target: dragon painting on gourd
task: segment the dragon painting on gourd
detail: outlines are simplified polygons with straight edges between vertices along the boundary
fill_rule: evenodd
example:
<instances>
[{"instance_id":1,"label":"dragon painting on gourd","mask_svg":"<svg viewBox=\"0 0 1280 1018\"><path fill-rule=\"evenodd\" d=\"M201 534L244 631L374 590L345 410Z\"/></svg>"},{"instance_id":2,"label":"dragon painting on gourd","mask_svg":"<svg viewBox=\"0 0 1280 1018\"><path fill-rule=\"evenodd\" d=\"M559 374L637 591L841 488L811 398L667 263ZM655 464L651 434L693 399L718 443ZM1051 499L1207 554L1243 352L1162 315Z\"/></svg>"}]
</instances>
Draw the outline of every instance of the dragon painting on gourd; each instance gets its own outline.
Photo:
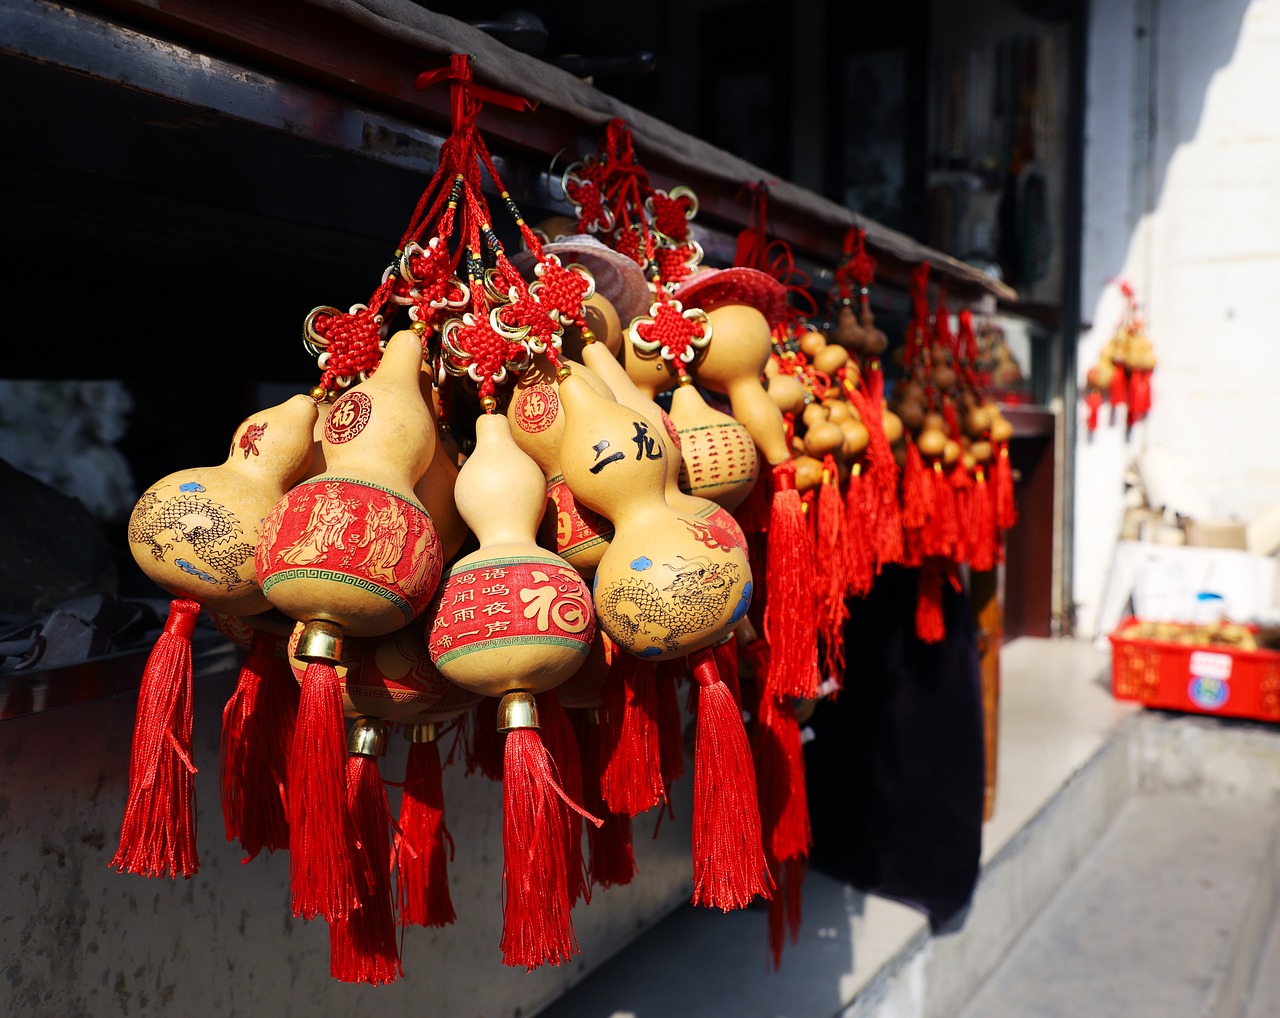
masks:
<instances>
[{"instance_id":1,"label":"dragon painting on gourd","mask_svg":"<svg viewBox=\"0 0 1280 1018\"><path fill-rule=\"evenodd\" d=\"M136 505L129 522L129 541L146 546L157 561L164 561L167 552L184 543L192 549L190 559L198 559L198 565L186 558L177 558L173 564L194 576L232 592L256 586L252 578L242 579L239 568L254 555L254 544L239 539L244 532L232 512L224 505L200 494L197 484L184 485L185 493L177 498L164 499L154 490L146 492Z\"/></svg>"}]
</instances>

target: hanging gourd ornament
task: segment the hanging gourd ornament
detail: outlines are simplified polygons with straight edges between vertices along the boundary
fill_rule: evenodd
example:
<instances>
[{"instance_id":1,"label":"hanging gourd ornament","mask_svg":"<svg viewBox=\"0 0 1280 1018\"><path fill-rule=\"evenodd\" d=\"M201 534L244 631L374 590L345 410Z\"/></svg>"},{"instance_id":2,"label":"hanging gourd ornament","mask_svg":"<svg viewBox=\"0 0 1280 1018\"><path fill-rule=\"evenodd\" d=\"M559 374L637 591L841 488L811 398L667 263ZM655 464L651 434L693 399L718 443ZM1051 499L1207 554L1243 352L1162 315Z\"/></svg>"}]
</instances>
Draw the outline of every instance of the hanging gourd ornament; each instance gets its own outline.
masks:
<instances>
[{"instance_id":1,"label":"hanging gourd ornament","mask_svg":"<svg viewBox=\"0 0 1280 1018\"><path fill-rule=\"evenodd\" d=\"M137 502L128 525L130 549L144 573L175 596L163 634L158 639L142 675L131 753L129 791L118 850L111 863L116 869L149 875L192 875L198 867L195 839L193 768L190 763L192 739L191 637L201 605L232 615L252 615L269 609L254 572L253 551L262 518L289 486L303 476L311 460L311 435L316 413L314 399L302 394L244 421L234 435L227 460L221 465L180 470L151 486ZM261 841L252 836L245 848L251 852L275 837L265 833Z\"/></svg>"},{"instance_id":2,"label":"hanging gourd ornament","mask_svg":"<svg viewBox=\"0 0 1280 1018\"><path fill-rule=\"evenodd\" d=\"M346 919L358 895L345 832L346 787L341 686L334 666L342 660L343 635L377 637L400 629L424 609L439 578L442 552L434 524L412 491L430 462L435 440L434 424L420 392L421 342L416 332L404 330L391 338L375 373L335 401L324 426L325 473L289 490L266 518L257 551L258 574L269 599L289 617L305 624L294 653L307 663L290 768L291 883L295 916L323 915L332 922Z\"/></svg>"},{"instance_id":3,"label":"hanging gourd ornament","mask_svg":"<svg viewBox=\"0 0 1280 1018\"><path fill-rule=\"evenodd\" d=\"M578 950L571 923L567 865L569 808L576 809L552 776L548 754L537 733L539 725L534 695L558 687L586 661L596 627L590 597L582 578L562 558L538 546L535 537L544 506L543 471L514 443L507 417L495 413L496 399L484 400L486 413L476 421L476 448L461 469L455 493L459 509L480 542L479 549L460 559L448 572L428 616L428 646L434 664L448 680L473 693L500 697L498 729L508 733L504 753L504 882L507 890L502 946L504 964L532 966L567 961Z\"/></svg>"},{"instance_id":4,"label":"hanging gourd ornament","mask_svg":"<svg viewBox=\"0 0 1280 1018\"><path fill-rule=\"evenodd\" d=\"M254 553L263 517L310 466L312 454L311 434L316 417L316 402L307 395L298 395L283 403L247 418L236 431L225 463L181 470L158 481L144 492L132 512L128 529L129 546L141 570L165 590L230 615L253 615L272 607L261 591L254 567Z\"/></svg>"}]
</instances>

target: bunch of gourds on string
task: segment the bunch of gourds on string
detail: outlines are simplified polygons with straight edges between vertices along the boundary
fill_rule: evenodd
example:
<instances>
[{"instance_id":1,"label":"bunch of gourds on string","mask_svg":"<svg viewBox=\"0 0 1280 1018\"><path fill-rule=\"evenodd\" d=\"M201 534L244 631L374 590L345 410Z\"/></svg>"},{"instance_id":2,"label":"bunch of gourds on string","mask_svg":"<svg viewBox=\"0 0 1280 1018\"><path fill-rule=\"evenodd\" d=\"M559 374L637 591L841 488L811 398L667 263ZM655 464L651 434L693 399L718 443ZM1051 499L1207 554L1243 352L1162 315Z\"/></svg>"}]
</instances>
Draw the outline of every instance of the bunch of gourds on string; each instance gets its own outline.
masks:
<instances>
[{"instance_id":1,"label":"bunch of gourds on string","mask_svg":"<svg viewBox=\"0 0 1280 1018\"><path fill-rule=\"evenodd\" d=\"M727 910L770 899L770 947L776 964L786 929L794 939L810 839L797 704L826 694L843 669L838 635L845 594L864 594L883 563L962 562L975 541L924 542L907 491L922 452L960 502L955 465L974 476L972 504L1004 458L993 417L960 455L932 451L929 420L914 434L883 408L877 358L886 345L870 320L865 252L846 259L836 329L822 349L788 309L788 285L758 264L708 270L689 226L698 206L688 189L651 187L624 123L610 122L599 151L563 173L564 192L578 214L568 233L530 228L503 186L475 120L484 102L522 102L476 84L465 55L423 80L451 84L453 128L390 265L366 303L311 311L303 331L321 374L316 387L241 423L224 464L174 472L144 492L129 523L130 546L141 568L176 599L142 678L117 868L134 874L191 876L196 870L190 638L200 608L249 653L223 716L219 782L226 832L247 854L288 850L292 914L329 923L333 977L382 984L401 975L399 927L452 923L440 738L451 731L468 767L503 781L503 962L529 968L568 961L578 950L570 910L596 888L629 883L635 873L630 818L668 800L686 764L679 682L688 681L693 740L693 902ZM920 320L910 363L929 400L954 400L967 424L986 406L961 349ZM393 820L378 761L394 728L410 741L399 815ZM525 248L509 255L495 230L482 185L488 177ZM959 397L936 385L941 349L954 352ZM840 448L821 448L822 424L835 424ZM454 436L475 431L464 458Z\"/></svg>"},{"instance_id":2,"label":"bunch of gourds on string","mask_svg":"<svg viewBox=\"0 0 1280 1018\"><path fill-rule=\"evenodd\" d=\"M1152 407L1152 392L1151 379L1156 363L1153 344L1148 334L1135 289L1129 281L1121 280L1116 284L1124 301L1124 308L1116 328L1087 372L1085 382L1086 428L1091 437L1098 427L1100 410L1105 402L1111 403L1111 420L1114 425L1121 407L1125 407L1125 426L1127 431L1147 417Z\"/></svg>"}]
</instances>

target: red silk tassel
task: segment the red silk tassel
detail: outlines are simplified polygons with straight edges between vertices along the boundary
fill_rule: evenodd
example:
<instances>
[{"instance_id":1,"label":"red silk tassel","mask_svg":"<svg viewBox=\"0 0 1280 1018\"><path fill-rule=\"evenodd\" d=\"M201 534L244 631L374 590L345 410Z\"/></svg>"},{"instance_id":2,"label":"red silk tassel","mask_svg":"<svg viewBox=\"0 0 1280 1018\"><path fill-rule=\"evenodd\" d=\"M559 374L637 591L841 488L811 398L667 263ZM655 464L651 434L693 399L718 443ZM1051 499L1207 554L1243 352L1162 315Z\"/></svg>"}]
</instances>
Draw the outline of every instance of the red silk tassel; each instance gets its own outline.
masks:
<instances>
[{"instance_id":1,"label":"red silk tassel","mask_svg":"<svg viewBox=\"0 0 1280 1018\"><path fill-rule=\"evenodd\" d=\"M1145 419L1151 407L1150 371L1143 369L1134 369L1130 375L1129 394L1130 416L1129 423L1133 424Z\"/></svg>"},{"instance_id":2,"label":"red silk tassel","mask_svg":"<svg viewBox=\"0 0 1280 1018\"><path fill-rule=\"evenodd\" d=\"M795 487L795 466L789 461L773 469L775 491L768 536L767 595L763 621L765 637L770 645L774 666L771 670L771 683L774 695L815 698L818 690L816 601L814 587L813 547L807 530L799 494Z\"/></svg>"},{"instance_id":3,"label":"red silk tassel","mask_svg":"<svg viewBox=\"0 0 1280 1018\"><path fill-rule=\"evenodd\" d=\"M309 919L321 914L332 923L342 920L359 904L348 840L349 828L346 799L346 749L342 699L336 669L331 663L312 661L306 666L289 768L290 883L294 916Z\"/></svg>"},{"instance_id":4,"label":"red silk tassel","mask_svg":"<svg viewBox=\"0 0 1280 1018\"><path fill-rule=\"evenodd\" d=\"M1113 369L1109 385L1109 399L1112 405L1113 413L1122 405L1126 404L1128 383L1127 372L1123 364L1113 364Z\"/></svg>"},{"instance_id":5,"label":"red silk tassel","mask_svg":"<svg viewBox=\"0 0 1280 1018\"><path fill-rule=\"evenodd\" d=\"M770 858L781 861L800 858L807 859L812 842L801 735L795 712L790 701L779 704L764 696L759 707L760 725L757 734L755 755L761 818L766 848Z\"/></svg>"},{"instance_id":6,"label":"red silk tassel","mask_svg":"<svg viewBox=\"0 0 1280 1018\"><path fill-rule=\"evenodd\" d=\"M354 847L356 858L354 862L360 907L353 907L344 919L330 921L330 970L333 977L344 982L360 982L378 985L394 982L402 972L391 891L391 814L376 758L355 752L349 756L346 767L346 806L355 838Z\"/></svg>"},{"instance_id":7,"label":"red silk tassel","mask_svg":"<svg viewBox=\"0 0 1280 1018\"><path fill-rule=\"evenodd\" d=\"M869 506L874 487L873 483L863 474L863 462L855 462L850 473L846 495L845 519L846 571L846 595L865 597L874 583L875 569L875 550L872 523L874 518Z\"/></svg>"},{"instance_id":8,"label":"red silk tassel","mask_svg":"<svg viewBox=\"0 0 1280 1018\"><path fill-rule=\"evenodd\" d=\"M929 529L933 554L945 558L953 558L959 537L959 532L954 492L943 469L940 461L934 461L929 472L932 485L932 504L933 518Z\"/></svg>"},{"instance_id":9,"label":"red silk tassel","mask_svg":"<svg viewBox=\"0 0 1280 1018\"><path fill-rule=\"evenodd\" d=\"M905 553L903 535L902 508L899 498L899 484L900 472L891 447L884 433L882 404L883 379L878 370L872 376L872 395L868 396L853 386L845 386L846 396L856 410L868 433L868 446L864 456L866 479L872 487L869 500L873 510L869 523L874 537L876 572L885 564L903 562Z\"/></svg>"},{"instance_id":10,"label":"red silk tassel","mask_svg":"<svg viewBox=\"0 0 1280 1018\"><path fill-rule=\"evenodd\" d=\"M570 801L582 802L584 781L577 738L567 713L553 689L541 694L539 708L546 746L551 755L563 787ZM582 817L571 810L568 816L570 827L567 867L567 882L571 907L581 899L590 902L590 880L582 850Z\"/></svg>"},{"instance_id":11,"label":"red silk tassel","mask_svg":"<svg viewBox=\"0 0 1280 1018\"><path fill-rule=\"evenodd\" d=\"M438 740L410 743L399 819L400 837L397 872L399 909L398 921L401 926L443 927L455 923L456 917L449 890L448 869L455 847L445 824L443 777Z\"/></svg>"},{"instance_id":12,"label":"red silk tassel","mask_svg":"<svg viewBox=\"0 0 1280 1018\"><path fill-rule=\"evenodd\" d=\"M587 825L588 843L590 851L589 870L592 883L605 888L629 884L637 873L632 840L632 822L629 815L609 812L602 799L599 788L599 776L602 772L602 731L605 726L596 718L587 718L586 738L582 742L584 782L583 806L591 813L603 819L601 826Z\"/></svg>"},{"instance_id":13,"label":"red silk tassel","mask_svg":"<svg viewBox=\"0 0 1280 1018\"><path fill-rule=\"evenodd\" d=\"M1007 443L1002 443L996 450L993 481L994 485L995 513L996 525L1000 531L1006 531L1017 523L1017 513L1015 501L1013 475Z\"/></svg>"},{"instance_id":14,"label":"red silk tassel","mask_svg":"<svg viewBox=\"0 0 1280 1018\"><path fill-rule=\"evenodd\" d=\"M662 777L660 734L657 721L659 707L654 663L621 652L614 658L605 688L604 701L610 736L610 750L601 779L601 791L609 810L633 816L666 801Z\"/></svg>"},{"instance_id":15,"label":"red silk tassel","mask_svg":"<svg viewBox=\"0 0 1280 1018\"><path fill-rule=\"evenodd\" d=\"M119 871L152 876L191 877L200 867L195 841L195 766L191 758L193 717L191 639L201 606L195 601L177 598L171 602L169 615L148 659L141 678L130 762L129 790L118 849L110 864Z\"/></svg>"},{"instance_id":16,"label":"red silk tassel","mask_svg":"<svg viewBox=\"0 0 1280 1018\"><path fill-rule=\"evenodd\" d=\"M993 570L997 563L997 550L998 534L995 521L994 497L983 468L978 466L971 499L970 523L968 541L970 567L976 571L983 572Z\"/></svg>"},{"instance_id":17,"label":"red silk tassel","mask_svg":"<svg viewBox=\"0 0 1280 1018\"><path fill-rule=\"evenodd\" d=\"M270 852L289 848L287 780L290 753L300 698L299 686L286 659L275 652L280 638L263 631L255 631L237 685L223 712L220 761L220 791L227 841L238 840L246 855L242 862L249 862L264 849Z\"/></svg>"},{"instance_id":18,"label":"red silk tassel","mask_svg":"<svg viewBox=\"0 0 1280 1018\"><path fill-rule=\"evenodd\" d=\"M657 703L657 717L659 740L660 771L665 794L669 797L671 786L684 774L684 752L683 729L677 686L678 679L684 676L686 666L683 659L659 662L656 675Z\"/></svg>"},{"instance_id":19,"label":"red silk tassel","mask_svg":"<svg viewBox=\"0 0 1280 1018\"><path fill-rule=\"evenodd\" d=\"M1087 416L1087 429L1090 434L1094 433L1098 427L1099 411L1103 401L1103 396L1100 390L1090 389L1085 400L1088 409Z\"/></svg>"},{"instance_id":20,"label":"red silk tassel","mask_svg":"<svg viewBox=\"0 0 1280 1018\"><path fill-rule=\"evenodd\" d=\"M838 476L834 457L828 455L824 461L824 480L818 495L816 548L819 596L819 628L823 649L823 675L838 680L844 669L844 623L849 616L844 597L847 583L846 564L848 559L847 538L844 524L845 514L838 485Z\"/></svg>"},{"instance_id":21,"label":"red silk tassel","mask_svg":"<svg viewBox=\"0 0 1280 1018\"><path fill-rule=\"evenodd\" d=\"M738 649L736 637L715 645L713 649L718 674L739 706L743 704L743 696L741 687Z\"/></svg>"},{"instance_id":22,"label":"red silk tassel","mask_svg":"<svg viewBox=\"0 0 1280 1018\"><path fill-rule=\"evenodd\" d=\"M934 557L927 557L919 568L915 628L917 638L928 644L938 643L945 638L945 625L942 607L942 560Z\"/></svg>"},{"instance_id":23,"label":"red silk tassel","mask_svg":"<svg viewBox=\"0 0 1280 1018\"><path fill-rule=\"evenodd\" d=\"M951 468L948 475L948 483L951 489L954 502L956 527L953 560L957 562L968 562L970 554L969 540L972 528L973 496L973 480L958 458Z\"/></svg>"},{"instance_id":24,"label":"red silk tassel","mask_svg":"<svg viewBox=\"0 0 1280 1018\"><path fill-rule=\"evenodd\" d=\"M779 891L770 901L768 907L768 932L771 968L775 971L780 968L782 953L785 941L788 937L793 945L797 942L802 921L802 894L804 881L807 874L807 861L803 859L790 859L780 863L777 868L779 875L778 883Z\"/></svg>"},{"instance_id":25,"label":"red silk tassel","mask_svg":"<svg viewBox=\"0 0 1280 1018\"><path fill-rule=\"evenodd\" d=\"M487 698L480 701L473 709L471 740L467 745L466 774L470 775L477 771L494 781L501 781L503 770L503 744L496 727L496 709L492 700Z\"/></svg>"},{"instance_id":26,"label":"red silk tassel","mask_svg":"<svg viewBox=\"0 0 1280 1018\"><path fill-rule=\"evenodd\" d=\"M503 829L505 902L501 946L504 964L532 969L547 963L561 965L579 952L571 917L571 906L566 876L568 871L569 809L575 810L594 824L601 823L569 800L553 774L551 757L534 728L518 728L507 733L504 757L504 818Z\"/></svg>"},{"instance_id":27,"label":"red silk tassel","mask_svg":"<svg viewBox=\"0 0 1280 1018\"><path fill-rule=\"evenodd\" d=\"M747 906L757 894L769 898L773 884L764 855L752 759L739 707L718 675L713 653L707 647L690 655L693 677L699 688L695 761L693 844L694 890L692 904L714 906L726 911Z\"/></svg>"},{"instance_id":28,"label":"red silk tassel","mask_svg":"<svg viewBox=\"0 0 1280 1018\"><path fill-rule=\"evenodd\" d=\"M738 507L733 514L744 534L758 533L766 530L769 522L770 503L769 498L769 484L762 473L757 479L747 497Z\"/></svg>"},{"instance_id":29,"label":"red silk tassel","mask_svg":"<svg viewBox=\"0 0 1280 1018\"><path fill-rule=\"evenodd\" d=\"M902 521L904 532L904 563L908 565L919 565L929 546L928 526L934 514L933 490L930 476L917 447L913 441L908 440L906 447L906 464L903 472Z\"/></svg>"}]
</instances>

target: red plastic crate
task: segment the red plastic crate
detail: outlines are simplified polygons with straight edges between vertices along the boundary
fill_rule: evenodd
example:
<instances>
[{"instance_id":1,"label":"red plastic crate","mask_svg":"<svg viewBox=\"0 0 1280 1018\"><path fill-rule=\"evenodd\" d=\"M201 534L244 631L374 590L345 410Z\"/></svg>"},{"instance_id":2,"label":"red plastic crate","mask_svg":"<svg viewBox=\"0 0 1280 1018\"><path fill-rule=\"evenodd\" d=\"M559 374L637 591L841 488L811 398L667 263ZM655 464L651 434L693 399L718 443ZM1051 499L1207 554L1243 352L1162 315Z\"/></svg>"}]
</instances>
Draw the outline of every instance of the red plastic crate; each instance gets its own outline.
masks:
<instances>
[{"instance_id":1,"label":"red plastic crate","mask_svg":"<svg viewBox=\"0 0 1280 1018\"><path fill-rule=\"evenodd\" d=\"M1145 639L1121 638L1119 634L1139 621L1130 617L1109 637L1112 645L1112 689L1116 699L1138 701L1148 706L1203 714L1244 717L1280 723L1280 652L1265 650L1247 651L1214 646L1196 646Z\"/></svg>"}]
</instances>

